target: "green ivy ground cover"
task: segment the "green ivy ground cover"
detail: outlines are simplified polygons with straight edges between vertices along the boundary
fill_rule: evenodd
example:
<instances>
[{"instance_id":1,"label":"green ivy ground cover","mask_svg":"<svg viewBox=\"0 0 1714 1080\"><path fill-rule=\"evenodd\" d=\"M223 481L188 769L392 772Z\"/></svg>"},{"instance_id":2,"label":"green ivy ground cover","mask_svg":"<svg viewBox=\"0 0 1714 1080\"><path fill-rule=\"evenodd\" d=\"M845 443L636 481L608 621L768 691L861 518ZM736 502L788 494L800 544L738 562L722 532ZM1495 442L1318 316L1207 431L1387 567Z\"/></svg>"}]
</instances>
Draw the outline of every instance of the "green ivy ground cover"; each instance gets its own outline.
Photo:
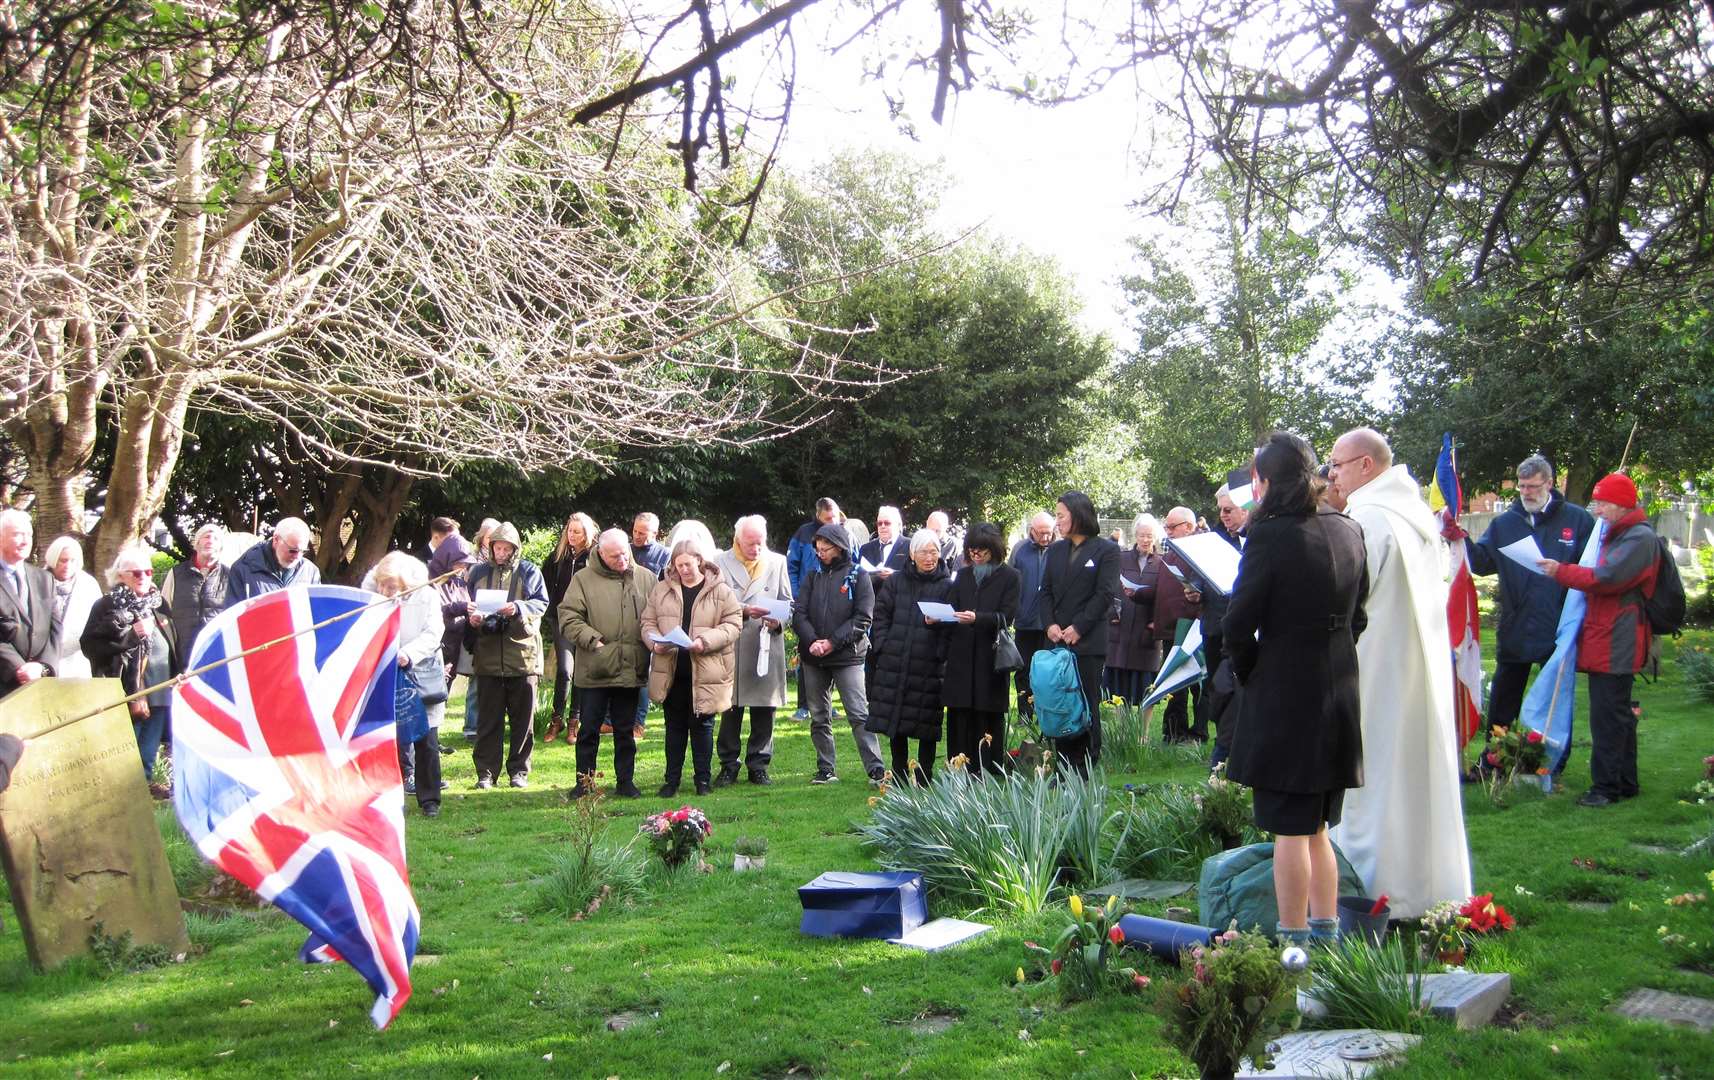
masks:
<instances>
[{"instance_id":1,"label":"green ivy ground cover","mask_svg":"<svg viewBox=\"0 0 1714 1080\"><path fill-rule=\"evenodd\" d=\"M1138 996L1061 1007L1050 987L1011 985L1026 939L1049 938L1064 918L1058 906L1031 920L998 920L994 931L950 952L928 956L875 942L828 942L799 936L796 887L824 870L873 868L851 829L869 813L848 732L837 724L843 783L814 788L807 725L782 723L772 788L736 785L695 801L714 821L709 874L686 874L634 908L611 905L575 924L535 910L533 885L569 832L563 792L572 782L572 750L562 743L539 747L530 790L474 792L468 753L455 733L442 818L409 817L408 851L424 929L412 1000L387 1032L370 1027L367 988L343 965L299 965L300 928L272 913L196 933L205 946L185 964L107 975L92 960L46 976L31 972L13 921L0 941L0 1072L23 1077L122 1075L521 1077L1177 1077L1191 1074ZM1669 662L1660 684L1640 687L1643 796L1603 812L1572 805L1587 780L1587 737L1581 721L1566 794L1495 808L1478 787L1464 793L1477 882L1519 918L1516 932L1478 951L1473 966L1514 973L1514 998L1500 1025L1474 1034L1435 1029L1393 1077L1714 1076L1714 1035L1621 1019L1608 1008L1639 986L1714 998L1714 976L1680 968L1657 939L1662 924L1714 926L1714 905L1670 909L1665 898L1689 891L1713 892L1714 852L1688 858L1639 846L1682 848L1710 831L1714 807L1682 803L1714 747L1710 706L1688 700ZM607 801L608 838L623 842L662 800ZM730 872L733 840L746 833L770 839L767 869L743 876ZM639 762L639 784L651 793L662 774L661 725L655 714ZM1180 766L1158 775L1110 776L1113 782L1199 779L1199 769ZM175 861L187 882L196 876L181 842ZM1605 912L1572 905L1609 901ZM969 914L934 906L931 915Z\"/></svg>"}]
</instances>

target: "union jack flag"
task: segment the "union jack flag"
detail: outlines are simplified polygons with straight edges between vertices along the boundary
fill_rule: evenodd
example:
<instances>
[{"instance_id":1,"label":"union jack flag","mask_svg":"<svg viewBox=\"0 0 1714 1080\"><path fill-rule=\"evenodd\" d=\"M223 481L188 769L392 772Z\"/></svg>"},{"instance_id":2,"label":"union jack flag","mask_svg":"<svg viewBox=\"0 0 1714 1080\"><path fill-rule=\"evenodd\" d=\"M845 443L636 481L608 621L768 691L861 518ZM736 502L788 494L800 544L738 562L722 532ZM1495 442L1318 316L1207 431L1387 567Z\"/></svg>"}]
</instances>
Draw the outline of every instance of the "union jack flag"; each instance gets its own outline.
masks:
<instances>
[{"instance_id":1,"label":"union jack flag","mask_svg":"<svg viewBox=\"0 0 1714 1080\"><path fill-rule=\"evenodd\" d=\"M399 613L390 603L367 608L376 595L347 587L319 586L268 593L226 610L201 632L189 658L191 671L283 637L280 644L190 678L173 690L174 803L180 822L205 858L301 922L311 931L300 955L306 961L344 960L359 972L377 996L370 1018L383 1029L407 1002L420 921L408 878L404 846L403 789L395 742L394 694ZM301 636L292 636L334 616L357 613Z\"/></svg>"}]
</instances>

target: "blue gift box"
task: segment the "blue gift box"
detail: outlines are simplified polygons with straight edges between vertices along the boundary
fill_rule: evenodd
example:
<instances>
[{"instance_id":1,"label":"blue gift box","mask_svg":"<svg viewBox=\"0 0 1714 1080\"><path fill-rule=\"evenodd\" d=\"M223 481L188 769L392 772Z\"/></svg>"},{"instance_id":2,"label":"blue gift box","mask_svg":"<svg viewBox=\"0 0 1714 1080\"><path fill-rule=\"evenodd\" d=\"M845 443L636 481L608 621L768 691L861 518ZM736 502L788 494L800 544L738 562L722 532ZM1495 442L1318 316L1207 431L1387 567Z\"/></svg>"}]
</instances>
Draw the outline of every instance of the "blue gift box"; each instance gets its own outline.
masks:
<instances>
[{"instance_id":1,"label":"blue gift box","mask_svg":"<svg viewBox=\"0 0 1714 1080\"><path fill-rule=\"evenodd\" d=\"M805 934L823 937L841 936L886 939L902 937L927 921L921 874L912 872L827 872L798 889L803 911L800 929Z\"/></svg>"}]
</instances>

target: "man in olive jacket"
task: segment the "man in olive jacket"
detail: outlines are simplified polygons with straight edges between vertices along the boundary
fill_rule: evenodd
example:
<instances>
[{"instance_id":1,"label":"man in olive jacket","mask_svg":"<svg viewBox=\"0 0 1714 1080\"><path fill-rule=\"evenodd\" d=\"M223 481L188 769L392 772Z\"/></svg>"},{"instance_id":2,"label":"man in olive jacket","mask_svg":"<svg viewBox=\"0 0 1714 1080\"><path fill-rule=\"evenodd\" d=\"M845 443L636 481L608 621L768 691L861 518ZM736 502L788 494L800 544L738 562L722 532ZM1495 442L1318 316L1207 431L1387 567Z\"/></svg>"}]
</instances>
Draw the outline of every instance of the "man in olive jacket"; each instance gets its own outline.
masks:
<instances>
[{"instance_id":1,"label":"man in olive jacket","mask_svg":"<svg viewBox=\"0 0 1714 1080\"><path fill-rule=\"evenodd\" d=\"M573 672L580 703L576 755L577 783L571 795L578 798L587 793L596 767L603 722L612 725L616 794L632 799L642 796L633 779L636 750L634 718L639 692L647 677L649 652L643 640L641 616L657 577L654 573L632 562L629 538L619 529L603 531L597 543L597 556L571 578L558 609L560 633L575 649Z\"/></svg>"},{"instance_id":2,"label":"man in olive jacket","mask_svg":"<svg viewBox=\"0 0 1714 1080\"><path fill-rule=\"evenodd\" d=\"M476 565L470 573L470 588L473 598L485 591L504 592L504 603L484 618L473 601L466 613L476 636L471 665L478 691L477 741L473 752L479 789L492 788L500 763L500 736L509 717L510 735L504 766L512 787L526 787L533 747L535 687L542 670L540 622L548 603L544 581L538 567L520 556L520 537L513 524L505 521L488 536L492 561Z\"/></svg>"}]
</instances>

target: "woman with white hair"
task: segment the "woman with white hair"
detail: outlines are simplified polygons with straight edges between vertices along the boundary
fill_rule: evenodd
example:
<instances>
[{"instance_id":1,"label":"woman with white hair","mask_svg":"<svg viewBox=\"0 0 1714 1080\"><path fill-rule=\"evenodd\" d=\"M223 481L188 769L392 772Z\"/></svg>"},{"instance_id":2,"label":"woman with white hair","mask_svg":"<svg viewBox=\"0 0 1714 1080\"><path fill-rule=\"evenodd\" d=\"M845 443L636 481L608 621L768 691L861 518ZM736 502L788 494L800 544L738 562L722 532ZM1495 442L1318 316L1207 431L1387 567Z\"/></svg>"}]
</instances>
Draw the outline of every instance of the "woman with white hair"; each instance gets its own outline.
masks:
<instances>
[{"instance_id":1,"label":"woman with white hair","mask_svg":"<svg viewBox=\"0 0 1714 1080\"><path fill-rule=\"evenodd\" d=\"M165 683L174 674L169 636L169 611L153 581L151 553L143 544L134 542L121 549L107 577L113 588L94 603L79 642L95 677L118 678L126 695ZM170 705L170 688L164 687L129 704L145 778L151 781ZM170 786L150 782L151 791L158 799L170 797Z\"/></svg>"},{"instance_id":2,"label":"woman with white hair","mask_svg":"<svg viewBox=\"0 0 1714 1080\"><path fill-rule=\"evenodd\" d=\"M91 665L81 650L80 639L93 606L101 595L101 587L84 569L81 545L70 535L58 538L48 546L44 555L44 565L53 577L53 618L60 630L60 653L50 665L58 678L87 678L91 676Z\"/></svg>"},{"instance_id":3,"label":"woman with white hair","mask_svg":"<svg viewBox=\"0 0 1714 1080\"><path fill-rule=\"evenodd\" d=\"M404 551L392 551L379 562L373 572L374 591L385 597L396 598L400 609L397 661L400 670L395 701L401 769L414 783L407 781L406 794L414 794L424 817L439 816L442 788L438 728L444 715L447 688L440 650L443 627L438 590L423 587L429 579L426 565Z\"/></svg>"},{"instance_id":4,"label":"woman with white hair","mask_svg":"<svg viewBox=\"0 0 1714 1080\"><path fill-rule=\"evenodd\" d=\"M946 602L952 588L951 575L942 562L939 536L924 528L913 535L908 546L910 564L881 582L875 600L869 641L876 658L868 689L868 730L889 740L892 774L897 783L926 786L932 779L936 748L942 736L943 711L941 697L948 637L918 606L921 602ZM917 739L916 757L909 754L909 739Z\"/></svg>"},{"instance_id":5,"label":"woman with white hair","mask_svg":"<svg viewBox=\"0 0 1714 1080\"><path fill-rule=\"evenodd\" d=\"M1159 551L1163 530L1156 518L1144 512L1133 521L1134 546L1120 552L1120 583L1124 598L1114 598L1109 619L1108 647L1102 682L1107 695L1134 704L1142 699L1160 666L1161 646L1149 629L1153 618L1157 579L1163 571Z\"/></svg>"}]
</instances>

